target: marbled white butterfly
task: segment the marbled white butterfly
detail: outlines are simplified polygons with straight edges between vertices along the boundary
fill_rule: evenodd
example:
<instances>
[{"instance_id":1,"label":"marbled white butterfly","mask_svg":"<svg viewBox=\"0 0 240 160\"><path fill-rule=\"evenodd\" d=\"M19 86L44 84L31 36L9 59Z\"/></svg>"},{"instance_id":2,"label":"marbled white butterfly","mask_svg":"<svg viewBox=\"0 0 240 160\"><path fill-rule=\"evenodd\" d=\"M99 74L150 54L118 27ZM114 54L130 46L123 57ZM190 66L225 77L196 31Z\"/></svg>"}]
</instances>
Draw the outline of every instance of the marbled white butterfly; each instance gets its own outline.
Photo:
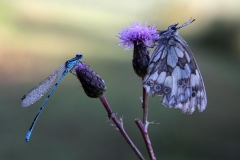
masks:
<instances>
[{"instance_id":1,"label":"marbled white butterfly","mask_svg":"<svg viewBox=\"0 0 240 160\"><path fill-rule=\"evenodd\" d=\"M156 47L151 56L149 64L147 73L143 81L143 85L146 90L147 94L158 95L163 96L161 102L167 107L172 108L179 108L185 113L191 114L195 111L195 106L198 106L199 111L202 112L206 108L207 102L206 94L204 84L200 72L193 55L190 49L185 41L178 34L178 29L182 28L192 23L196 19L191 19L179 27L177 27L178 23L169 26L167 30L159 31L159 36L155 43Z\"/></svg>"}]
</instances>

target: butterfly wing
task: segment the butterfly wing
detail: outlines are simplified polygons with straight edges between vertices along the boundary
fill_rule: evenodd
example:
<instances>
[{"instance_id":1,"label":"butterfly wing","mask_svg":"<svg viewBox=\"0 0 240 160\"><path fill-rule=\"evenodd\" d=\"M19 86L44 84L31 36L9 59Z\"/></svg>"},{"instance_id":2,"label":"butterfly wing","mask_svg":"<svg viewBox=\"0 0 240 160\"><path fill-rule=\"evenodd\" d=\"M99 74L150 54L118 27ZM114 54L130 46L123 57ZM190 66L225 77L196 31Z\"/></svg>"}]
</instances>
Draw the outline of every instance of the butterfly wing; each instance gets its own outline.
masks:
<instances>
[{"instance_id":1,"label":"butterfly wing","mask_svg":"<svg viewBox=\"0 0 240 160\"><path fill-rule=\"evenodd\" d=\"M188 113L190 114L194 112L196 106L198 106L199 111L202 112L206 107L207 101L205 89L201 74L191 51L186 42L178 35L173 35L168 40L163 43L158 45L154 51L151 57L147 73L144 78L143 85L146 90L148 94L157 95L163 96L161 102L166 106L170 108L180 108L184 113Z\"/></svg>"}]
</instances>

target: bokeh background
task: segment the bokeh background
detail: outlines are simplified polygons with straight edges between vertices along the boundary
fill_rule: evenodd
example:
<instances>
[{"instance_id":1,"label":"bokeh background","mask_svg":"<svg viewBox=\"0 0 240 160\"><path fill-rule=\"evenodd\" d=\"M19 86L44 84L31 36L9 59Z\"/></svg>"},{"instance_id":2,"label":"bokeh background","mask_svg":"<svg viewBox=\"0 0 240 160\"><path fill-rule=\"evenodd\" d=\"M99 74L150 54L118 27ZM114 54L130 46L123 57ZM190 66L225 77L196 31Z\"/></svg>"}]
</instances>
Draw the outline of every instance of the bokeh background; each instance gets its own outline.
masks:
<instances>
[{"instance_id":1,"label":"bokeh background","mask_svg":"<svg viewBox=\"0 0 240 160\"><path fill-rule=\"evenodd\" d=\"M118 31L134 22L146 22L150 25L156 24L157 29L163 30L178 21L181 25L192 17L197 20L189 26L180 30L179 34L187 41L193 52L203 77L207 93L208 103L206 110L201 113L196 111L191 115L182 114L181 110L165 108L160 102L160 97L149 98L149 121L155 120L159 125L149 127L149 132L153 148L157 159L179 160L184 159L239 159L240 155L240 28L240 0L181 0L153 0L149 1L133 0L124 0L118 1L102 0L0 0L0 139L0 160L32 160L36 159L53 160L75 160L79 159L90 160L94 159L115 160L131 160L138 159L121 135L107 120L107 114L98 99L90 99L85 95L81 86L75 76L68 74L63 80L47 104L34 129L30 142L25 143L25 135L31 124L44 98L28 108L21 108L20 101L22 96L66 61L74 57L76 53L81 52L84 56L84 61L105 80L107 87L106 96L114 111L123 117L125 129L145 158L149 159L141 134L134 122L135 118L142 118L141 104L139 99L142 93L141 80L135 75L131 65L132 52L116 45L120 42L116 37Z\"/></svg>"}]
</instances>

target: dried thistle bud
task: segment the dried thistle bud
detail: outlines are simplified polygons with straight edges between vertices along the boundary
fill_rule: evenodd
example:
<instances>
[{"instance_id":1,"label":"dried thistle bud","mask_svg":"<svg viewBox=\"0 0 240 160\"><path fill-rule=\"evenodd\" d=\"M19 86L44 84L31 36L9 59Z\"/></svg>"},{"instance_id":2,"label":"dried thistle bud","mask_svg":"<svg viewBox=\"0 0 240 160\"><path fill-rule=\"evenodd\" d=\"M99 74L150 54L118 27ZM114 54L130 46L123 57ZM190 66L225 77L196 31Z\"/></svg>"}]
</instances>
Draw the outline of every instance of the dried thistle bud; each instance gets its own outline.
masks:
<instances>
[{"instance_id":1,"label":"dried thistle bud","mask_svg":"<svg viewBox=\"0 0 240 160\"><path fill-rule=\"evenodd\" d=\"M135 73L140 77L144 77L147 72L147 69L150 57L149 54L148 47L151 47L152 45L158 37L157 31L154 26L148 26L147 22L143 27L141 23L134 23L129 26L118 32L119 36L117 36L121 41L118 45L122 45L126 48L124 49L129 49L134 48L133 53L133 58L132 63Z\"/></svg>"},{"instance_id":2,"label":"dried thistle bud","mask_svg":"<svg viewBox=\"0 0 240 160\"><path fill-rule=\"evenodd\" d=\"M103 79L97 74L88 66L85 63L81 62L74 68L76 72L78 78L81 83L84 90L87 96L91 97L92 98L98 98L102 96L106 90L106 87Z\"/></svg>"}]
</instances>

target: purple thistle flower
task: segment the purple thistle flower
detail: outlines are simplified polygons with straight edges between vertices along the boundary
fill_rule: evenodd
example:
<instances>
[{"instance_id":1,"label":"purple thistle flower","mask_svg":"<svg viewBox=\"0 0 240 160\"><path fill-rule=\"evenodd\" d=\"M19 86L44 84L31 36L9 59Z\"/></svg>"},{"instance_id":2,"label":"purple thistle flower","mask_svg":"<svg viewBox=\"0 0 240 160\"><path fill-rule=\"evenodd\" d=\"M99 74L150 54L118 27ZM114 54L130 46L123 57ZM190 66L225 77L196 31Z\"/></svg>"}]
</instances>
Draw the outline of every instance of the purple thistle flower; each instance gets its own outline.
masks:
<instances>
[{"instance_id":1,"label":"purple thistle flower","mask_svg":"<svg viewBox=\"0 0 240 160\"><path fill-rule=\"evenodd\" d=\"M136 74L140 77L144 77L146 75L149 61L150 59L148 48L152 46L157 38L158 38L157 30L155 29L155 25L149 27L146 22L144 27L139 21L139 23L131 24L130 26L123 29L118 32L119 36L116 36L122 41L118 44L124 46L126 50L127 49L134 48L133 53L132 65Z\"/></svg>"},{"instance_id":2,"label":"purple thistle flower","mask_svg":"<svg viewBox=\"0 0 240 160\"><path fill-rule=\"evenodd\" d=\"M117 37L122 41L118 44L121 45L122 45L126 48L124 49L130 49L134 47L134 43L138 44L136 45L143 44L148 47L151 46L152 42L156 39L158 38L157 30L155 29L155 25L149 27L146 21L145 26L142 26L141 22L138 23L134 23L130 24L130 26L123 29L118 32L119 35Z\"/></svg>"},{"instance_id":3,"label":"purple thistle flower","mask_svg":"<svg viewBox=\"0 0 240 160\"><path fill-rule=\"evenodd\" d=\"M84 63L82 62L78 64L74 69L76 72L78 78L87 96L88 96L92 98L98 98L102 96L106 90L106 87L103 79L97 74L88 66Z\"/></svg>"}]
</instances>

